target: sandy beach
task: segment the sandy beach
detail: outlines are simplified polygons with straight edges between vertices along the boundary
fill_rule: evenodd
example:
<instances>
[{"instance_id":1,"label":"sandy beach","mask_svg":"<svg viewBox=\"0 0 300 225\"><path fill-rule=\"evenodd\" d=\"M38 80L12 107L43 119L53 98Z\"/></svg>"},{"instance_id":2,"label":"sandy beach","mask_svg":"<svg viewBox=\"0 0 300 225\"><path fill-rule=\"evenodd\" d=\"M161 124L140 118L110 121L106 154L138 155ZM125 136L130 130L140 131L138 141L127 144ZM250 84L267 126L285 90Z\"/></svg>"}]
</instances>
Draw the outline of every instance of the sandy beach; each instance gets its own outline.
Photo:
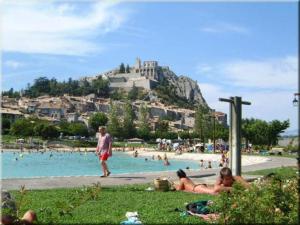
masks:
<instances>
[{"instance_id":1,"label":"sandy beach","mask_svg":"<svg viewBox=\"0 0 300 225\"><path fill-rule=\"evenodd\" d=\"M205 161L220 161L221 157L221 154L216 154L194 153L183 153L180 155L175 154L175 152L162 152L156 151L152 148L136 148L134 149L139 151L138 152L139 156L151 158L154 155L156 159L159 154L162 158L166 153L168 158L169 159L190 160L194 160L199 162L201 159ZM245 166L263 163L271 160L270 158L261 156L254 156L242 155L242 165ZM75 148L53 148L41 149L38 151L71 151L76 152L80 151L82 152L86 151L89 152L93 152L95 151L95 147L86 147L88 148L83 147L79 148L77 147ZM128 147L124 153L131 155L133 155L134 151L130 149L133 149ZM38 150L34 149L23 149L24 153L25 152L29 151L34 152ZM6 149L3 151L20 151L20 149ZM118 149L120 152L122 148L114 148L113 151L118 152Z\"/></svg>"},{"instance_id":2,"label":"sandy beach","mask_svg":"<svg viewBox=\"0 0 300 225\"><path fill-rule=\"evenodd\" d=\"M152 158L151 157L154 155L156 159L159 154L162 158L166 153L169 160L172 159L193 160L198 161L198 163L201 159L205 161L220 161L221 157L221 154L215 154L195 153L182 153L181 155L177 155L173 152L164 152L150 151L138 150L138 152L139 156ZM242 165L245 166L257 164L262 163L269 161L271 161L271 159L267 157L257 156L248 156L242 155ZM128 154L133 155L133 151L127 151L124 153Z\"/></svg>"}]
</instances>

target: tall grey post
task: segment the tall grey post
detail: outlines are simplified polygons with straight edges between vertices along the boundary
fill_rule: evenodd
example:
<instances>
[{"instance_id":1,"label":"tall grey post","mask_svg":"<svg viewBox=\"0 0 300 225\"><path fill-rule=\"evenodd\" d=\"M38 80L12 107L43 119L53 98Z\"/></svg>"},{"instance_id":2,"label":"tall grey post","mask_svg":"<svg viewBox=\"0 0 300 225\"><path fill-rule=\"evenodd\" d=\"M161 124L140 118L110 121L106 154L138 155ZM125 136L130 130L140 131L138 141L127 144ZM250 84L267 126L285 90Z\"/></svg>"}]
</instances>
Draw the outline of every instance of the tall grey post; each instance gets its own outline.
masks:
<instances>
[{"instance_id":1,"label":"tall grey post","mask_svg":"<svg viewBox=\"0 0 300 225\"><path fill-rule=\"evenodd\" d=\"M230 99L219 98L220 101L229 102L230 104L230 134L229 138L230 156L230 167L232 171L232 174L236 176L240 176L241 174L241 132L242 104L249 105L252 103L248 102L243 102L241 98L236 96L235 97L231 97Z\"/></svg>"},{"instance_id":2,"label":"tall grey post","mask_svg":"<svg viewBox=\"0 0 300 225\"><path fill-rule=\"evenodd\" d=\"M232 127L232 123L233 119L232 117L234 109L234 105L232 104L234 100L233 101L233 97L230 97L231 103L229 106L229 112L230 124L229 129L230 127L229 132L229 151L230 149L229 154L229 167L232 168L232 134L233 136Z\"/></svg>"},{"instance_id":3,"label":"tall grey post","mask_svg":"<svg viewBox=\"0 0 300 225\"><path fill-rule=\"evenodd\" d=\"M231 125L232 138L231 143L232 141L231 152L231 168L233 175L238 176L242 175L241 174L241 97L234 97L233 102L231 105L233 111L231 116L232 120Z\"/></svg>"}]
</instances>

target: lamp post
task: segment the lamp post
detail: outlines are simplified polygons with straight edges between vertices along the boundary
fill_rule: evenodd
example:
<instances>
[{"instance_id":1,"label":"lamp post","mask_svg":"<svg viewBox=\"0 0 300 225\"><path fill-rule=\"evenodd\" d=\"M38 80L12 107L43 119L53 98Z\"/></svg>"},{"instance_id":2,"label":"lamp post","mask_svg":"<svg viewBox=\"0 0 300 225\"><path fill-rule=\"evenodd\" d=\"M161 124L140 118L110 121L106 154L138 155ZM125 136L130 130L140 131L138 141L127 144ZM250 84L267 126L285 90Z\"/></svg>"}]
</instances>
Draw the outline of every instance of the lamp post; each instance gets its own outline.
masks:
<instances>
[{"instance_id":1,"label":"lamp post","mask_svg":"<svg viewBox=\"0 0 300 225\"><path fill-rule=\"evenodd\" d=\"M299 103L299 99L300 93L294 93L294 95L293 106L297 107Z\"/></svg>"}]
</instances>

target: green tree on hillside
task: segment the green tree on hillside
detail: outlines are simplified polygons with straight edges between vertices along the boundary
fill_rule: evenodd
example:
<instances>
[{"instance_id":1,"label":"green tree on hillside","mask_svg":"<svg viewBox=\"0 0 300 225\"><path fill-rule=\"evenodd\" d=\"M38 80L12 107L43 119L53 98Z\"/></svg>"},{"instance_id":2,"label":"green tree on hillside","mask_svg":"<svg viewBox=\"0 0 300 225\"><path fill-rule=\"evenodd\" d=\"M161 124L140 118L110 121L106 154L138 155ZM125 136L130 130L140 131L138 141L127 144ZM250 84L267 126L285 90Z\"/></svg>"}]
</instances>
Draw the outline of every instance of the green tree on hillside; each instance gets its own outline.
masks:
<instances>
[{"instance_id":1,"label":"green tree on hillside","mask_svg":"<svg viewBox=\"0 0 300 225\"><path fill-rule=\"evenodd\" d=\"M139 128L137 129L137 133L138 137L144 139L144 140L148 140L150 137L150 132L151 130L148 122L149 120L149 111L146 105L142 104L141 103L139 110L139 114L138 118L139 124Z\"/></svg>"},{"instance_id":2,"label":"green tree on hillside","mask_svg":"<svg viewBox=\"0 0 300 225\"><path fill-rule=\"evenodd\" d=\"M159 120L157 124L157 126L156 131L159 132L168 132L169 130L169 122L165 120Z\"/></svg>"},{"instance_id":3,"label":"green tree on hillside","mask_svg":"<svg viewBox=\"0 0 300 225\"><path fill-rule=\"evenodd\" d=\"M7 134L9 132L11 125L11 121L9 119L2 116L1 131L2 134Z\"/></svg>"},{"instance_id":4,"label":"green tree on hillside","mask_svg":"<svg viewBox=\"0 0 300 225\"><path fill-rule=\"evenodd\" d=\"M27 119L21 118L23 119L17 119L12 125L10 129L10 133L13 135L21 136L24 137L33 136L34 132L34 128L35 124L28 119Z\"/></svg>"},{"instance_id":5,"label":"green tree on hillside","mask_svg":"<svg viewBox=\"0 0 300 225\"><path fill-rule=\"evenodd\" d=\"M11 87L8 91L2 91L2 96L8 96L10 98L20 98L20 93L18 91L14 91L13 87L12 89Z\"/></svg>"},{"instance_id":6,"label":"green tree on hillside","mask_svg":"<svg viewBox=\"0 0 300 225\"><path fill-rule=\"evenodd\" d=\"M125 71L126 69L126 73L130 73L130 68L128 64L127 65Z\"/></svg>"},{"instance_id":7,"label":"green tree on hillside","mask_svg":"<svg viewBox=\"0 0 300 225\"><path fill-rule=\"evenodd\" d=\"M121 137L122 135L122 131L118 114L117 110L117 105L112 102L110 104L110 111L108 116L109 120L108 121L108 132L114 137Z\"/></svg>"},{"instance_id":8,"label":"green tree on hillside","mask_svg":"<svg viewBox=\"0 0 300 225\"><path fill-rule=\"evenodd\" d=\"M121 63L120 67L119 68L119 73L125 73L125 68L124 63Z\"/></svg>"},{"instance_id":9,"label":"green tree on hillside","mask_svg":"<svg viewBox=\"0 0 300 225\"><path fill-rule=\"evenodd\" d=\"M209 134L211 131L211 122L209 118L209 112L208 108L204 107L205 106L200 105L196 111L195 114L195 122L194 129L195 131L198 135L201 141L202 142L204 143L206 141L210 134Z\"/></svg>"},{"instance_id":10,"label":"green tree on hillside","mask_svg":"<svg viewBox=\"0 0 300 225\"><path fill-rule=\"evenodd\" d=\"M41 131L40 136L44 138L44 139L55 138L59 137L59 133L58 129L53 125L47 124L45 125L44 125Z\"/></svg>"},{"instance_id":11,"label":"green tree on hillside","mask_svg":"<svg viewBox=\"0 0 300 225\"><path fill-rule=\"evenodd\" d=\"M85 136L85 137L89 135L88 130L85 124L78 122L73 122L71 123L70 123L68 127L69 131L72 135Z\"/></svg>"},{"instance_id":12,"label":"green tree on hillside","mask_svg":"<svg viewBox=\"0 0 300 225\"><path fill-rule=\"evenodd\" d=\"M128 100L124 106L124 111L123 109L124 114L123 125L123 136L124 138L128 138L135 137L136 133L136 131L134 123L135 115L132 106Z\"/></svg>"},{"instance_id":13,"label":"green tree on hillside","mask_svg":"<svg viewBox=\"0 0 300 225\"><path fill-rule=\"evenodd\" d=\"M223 125L218 123L219 122L215 122L215 139L221 139L225 141L228 141L229 137L229 128ZM212 140L212 137L211 138Z\"/></svg>"},{"instance_id":14,"label":"green tree on hillside","mask_svg":"<svg viewBox=\"0 0 300 225\"><path fill-rule=\"evenodd\" d=\"M97 96L102 97L108 97L109 95L109 82L108 80L104 80L101 76L96 79L92 81L92 84L93 92L96 93Z\"/></svg>"},{"instance_id":15,"label":"green tree on hillside","mask_svg":"<svg viewBox=\"0 0 300 225\"><path fill-rule=\"evenodd\" d=\"M128 99L132 100L136 100L138 98L139 92L138 88L137 88L134 84L132 88L128 93Z\"/></svg>"},{"instance_id":16,"label":"green tree on hillside","mask_svg":"<svg viewBox=\"0 0 300 225\"><path fill-rule=\"evenodd\" d=\"M98 113L94 113L89 119L89 124L92 129L97 132L100 125L101 126L106 125L108 121L108 118L104 113L100 112L96 112Z\"/></svg>"},{"instance_id":17,"label":"green tree on hillside","mask_svg":"<svg viewBox=\"0 0 300 225\"><path fill-rule=\"evenodd\" d=\"M119 100L123 99L124 95L123 95L122 91L121 91L118 89L114 90L114 91L110 96L112 100Z\"/></svg>"}]
</instances>

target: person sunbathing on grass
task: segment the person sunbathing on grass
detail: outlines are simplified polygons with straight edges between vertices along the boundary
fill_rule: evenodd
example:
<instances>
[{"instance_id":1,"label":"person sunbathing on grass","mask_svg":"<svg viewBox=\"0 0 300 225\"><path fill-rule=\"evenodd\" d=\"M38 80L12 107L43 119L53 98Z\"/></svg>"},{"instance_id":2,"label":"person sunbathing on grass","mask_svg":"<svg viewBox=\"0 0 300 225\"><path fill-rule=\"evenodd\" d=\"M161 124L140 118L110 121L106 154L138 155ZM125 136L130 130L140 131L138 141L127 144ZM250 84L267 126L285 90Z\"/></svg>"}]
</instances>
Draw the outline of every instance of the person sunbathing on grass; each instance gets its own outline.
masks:
<instances>
[{"instance_id":1,"label":"person sunbathing on grass","mask_svg":"<svg viewBox=\"0 0 300 225\"><path fill-rule=\"evenodd\" d=\"M177 176L179 177L180 181L179 185L175 186L176 190L181 190L189 192L207 194L215 195L221 192L222 191L226 191L230 192L235 181L239 183L246 188L250 187L249 186L249 185L242 177L238 176L232 176L232 173L230 169L226 167L225 167L220 170L220 176L217 180L214 186L215 187L209 187L208 188L206 184L195 184L190 178L186 176L186 173L182 170L181 169L177 171Z\"/></svg>"},{"instance_id":2,"label":"person sunbathing on grass","mask_svg":"<svg viewBox=\"0 0 300 225\"><path fill-rule=\"evenodd\" d=\"M17 209L17 205L16 202L8 191L1 190L1 224L6 225L27 225L32 224L37 221L37 214L32 210L28 210L21 219L16 216Z\"/></svg>"}]
</instances>

